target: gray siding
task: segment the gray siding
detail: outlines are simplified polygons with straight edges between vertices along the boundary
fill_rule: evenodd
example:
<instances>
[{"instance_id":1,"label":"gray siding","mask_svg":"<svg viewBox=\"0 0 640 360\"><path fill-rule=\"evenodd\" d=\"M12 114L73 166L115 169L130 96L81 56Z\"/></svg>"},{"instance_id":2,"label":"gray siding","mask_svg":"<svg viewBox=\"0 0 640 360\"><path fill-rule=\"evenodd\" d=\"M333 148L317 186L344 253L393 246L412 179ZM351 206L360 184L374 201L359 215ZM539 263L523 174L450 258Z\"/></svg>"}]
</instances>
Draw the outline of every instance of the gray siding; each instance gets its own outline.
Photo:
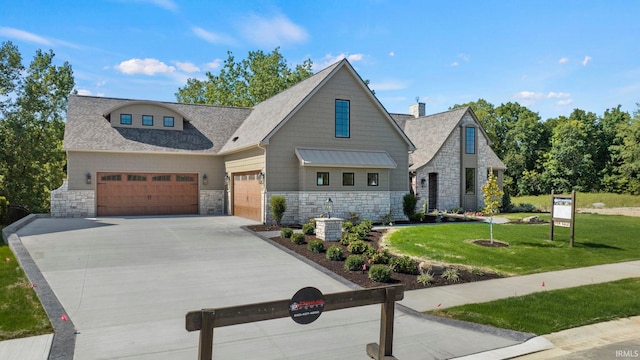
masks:
<instances>
[{"instance_id":1,"label":"gray siding","mask_svg":"<svg viewBox=\"0 0 640 360\"><path fill-rule=\"evenodd\" d=\"M296 147L305 147L368 150L386 150L399 166L389 170L389 190L408 191L408 145L371 98L365 92L358 83L359 79L355 79L347 70L341 69L270 139L267 154L268 175L266 182L268 191L293 191L300 190L301 183L309 182L309 179L299 179L299 163L294 151ZM350 100L350 138L335 138L335 103L336 99ZM315 170L311 179L315 182Z\"/></svg>"}]
</instances>

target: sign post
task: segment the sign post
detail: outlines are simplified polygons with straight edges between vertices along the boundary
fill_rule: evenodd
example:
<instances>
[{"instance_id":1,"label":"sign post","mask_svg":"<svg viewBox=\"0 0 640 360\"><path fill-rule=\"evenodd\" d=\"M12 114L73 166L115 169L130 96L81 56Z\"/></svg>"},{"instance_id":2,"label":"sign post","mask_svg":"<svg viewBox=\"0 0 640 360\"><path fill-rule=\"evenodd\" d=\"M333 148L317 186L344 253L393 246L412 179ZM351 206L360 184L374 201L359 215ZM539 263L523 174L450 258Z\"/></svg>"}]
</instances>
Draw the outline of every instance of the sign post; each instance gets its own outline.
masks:
<instances>
[{"instance_id":1,"label":"sign post","mask_svg":"<svg viewBox=\"0 0 640 360\"><path fill-rule=\"evenodd\" d=\"M554 241L554 226L569 227L570 229L570 247L574 247L574 235L576 194L573 190L570 196L564 195L557 195L552 191L551 217L550 226L550 241Z\"/></svg>"}]
</instances>

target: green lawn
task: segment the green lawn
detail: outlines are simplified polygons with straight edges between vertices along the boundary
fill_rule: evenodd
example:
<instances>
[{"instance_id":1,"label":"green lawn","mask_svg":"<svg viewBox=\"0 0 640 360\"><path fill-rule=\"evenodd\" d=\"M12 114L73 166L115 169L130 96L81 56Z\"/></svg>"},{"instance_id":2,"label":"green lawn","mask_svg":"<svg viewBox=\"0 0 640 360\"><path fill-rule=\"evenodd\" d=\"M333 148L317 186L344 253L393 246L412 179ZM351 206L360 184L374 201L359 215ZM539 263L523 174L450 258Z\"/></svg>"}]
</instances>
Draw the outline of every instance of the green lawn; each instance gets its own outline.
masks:
<instances>
[{"instance_id":1,"label":"green lawn","mask_svg":"<svg viewBox=\"0 0 640 360\"><path fill-rule=\"evenodd\" d=\"M4 243L0 242L0 341L11 339L44 334L53 332L53 329L47 316L35 292L31 287L29 282L10 249Z\"/></svg>"},{"instance_id":2,"label":"green lawn","mask_svg":"<svg viewBox=\"0 0 640 360\"><path fill-rule=\"evenodd\" d=\"M601 193L576 193L576 206L580 208L592 208L594 203L602 203L606 208L625 207L640 207L640 196L625 194ZM538 196L532 196L512 197L510 202L514 205L517 205L521 203L527 203L532 204L541 211L550 211L551 203L551 195L540 195Z\"/></svg>"},{"instance_id":3,"label":"green lawn","mask_svg":"<svg viewBox=\"0 0 640 360\"><path fill-rule=\"evenodd\" d=\"M640 218L620 216L589 214L576 214L575 225L575 248L570 248L568 244L569 228L555 227L555 241L549 242L549 225L520 225L514 224L494 225L494 239L509 243L509 248L489 248L471 244L470 239L489 239L489 226L484 223L447 223L435 225L404 227L393 232L386 241L393 252L446 263L478 267L508 275L527 274L640 259ZM549 214L538 214L543 219L549 220Z\"/></svg>"},{"instance_id":4,"label":"green lawn","mask_svg":"<svg viewBox=\"0 0 640 360\"><path fill-rule=\"evenodd\" d=\"M615 319L640 315L640 278L633 278L607 283L560 290L547 291L525 296L509 298L481 304L472 304L446 309L429 312L430 314L478 323L540 335L547 334L567 329Z\"/></svg>"}]
</instances>

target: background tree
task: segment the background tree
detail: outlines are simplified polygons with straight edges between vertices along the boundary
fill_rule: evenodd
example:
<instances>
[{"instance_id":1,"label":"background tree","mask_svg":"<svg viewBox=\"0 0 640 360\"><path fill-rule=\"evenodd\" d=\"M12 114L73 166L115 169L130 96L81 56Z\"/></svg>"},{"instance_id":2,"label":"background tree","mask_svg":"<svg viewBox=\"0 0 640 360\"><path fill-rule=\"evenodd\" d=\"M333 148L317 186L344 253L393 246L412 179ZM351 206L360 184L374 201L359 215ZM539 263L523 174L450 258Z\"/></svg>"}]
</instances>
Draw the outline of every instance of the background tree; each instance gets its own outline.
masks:
<instances>
[{"instance_id":1,"label":"background tree","mask_svg":"<svg viewBox=\"0 0 640 360\"><path fill-rule=\"evenodd\" d=\"M218 75L214 75L210 72L206 72L207 80L188 79L187 84L176 92L177 101L185 103L198 103L224 106L251 107L279 93L293 85L313 75L312 68L312 63L310 59L305 60L302 64L297 65L291 70L277 48L270 53L266 54L262 51L250 51L247 58L237 63L231 52L228 52L228 57Z\"/></svg>"},{"instance_id":2,"label":"background tree","mask_svg":"<svg viewBox=\"0 0 640 360\"><path fill-rule=\"evenodd\" d=\"M10 203L24 205L34 212L48 212L50 204L50 191L60 186L64 177L65 154L62 147L67 101L74 84L73 73L70 65L66 61L61 67L53 64L54 54L52 50L45 52L38 50L28 68L22 66L22 57L17 47L10 42L3 42L0 48L0 93L2 100L0 108L0 195L5 196Z\"/></svg>"},{"instance_id":3,"label":"background tree","mask_svg":"<svg viewBox=\"0 0 640 360\"><path fill-rule=\"evenodd\" d=\"M640 195L640 103L637 103L637 109L634 113L634 117L628 122L621 121L617 125L616 136L614 142L610 147L611 162L615 165L611 167L610 172L605 178L605 184L612 192L623 192L635 195Z\"/></svg>"}]
</instances>

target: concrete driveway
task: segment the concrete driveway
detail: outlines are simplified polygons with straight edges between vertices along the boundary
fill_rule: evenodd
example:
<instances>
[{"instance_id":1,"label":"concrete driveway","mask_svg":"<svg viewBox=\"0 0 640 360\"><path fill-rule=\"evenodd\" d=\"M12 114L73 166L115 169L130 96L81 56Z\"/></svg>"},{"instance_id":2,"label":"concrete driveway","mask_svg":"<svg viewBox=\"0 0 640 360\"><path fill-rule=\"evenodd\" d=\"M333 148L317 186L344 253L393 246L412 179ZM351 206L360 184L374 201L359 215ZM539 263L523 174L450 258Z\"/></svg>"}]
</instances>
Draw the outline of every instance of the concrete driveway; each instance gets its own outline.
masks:
<instances>
[{"instance_id":1,"label":"concrete driveway","mask_svg":"<svg viewBox=\"0 0 640 360\"><path fill-rule=\"evenodd\" d=\"M185 314L189 311L290 298L300 288L313 285L325 294L350 290L347 286L240 228L252 221L235 217L190 217L186 216L82 219L38 219L18 231L18 235L77 328L75 359L197 359L198 332L188 333L185 329ZM365 350L366 343L379 341L380 305L362 307L325 313L311 325L298 325L288 318L215 329L214 336L214 359L368 359ZM525 339L516 334L436 320L397 310L395 323L394 354L398 359L425 359L450 358L518 345Z\"/></svg>"}]
</instances>

